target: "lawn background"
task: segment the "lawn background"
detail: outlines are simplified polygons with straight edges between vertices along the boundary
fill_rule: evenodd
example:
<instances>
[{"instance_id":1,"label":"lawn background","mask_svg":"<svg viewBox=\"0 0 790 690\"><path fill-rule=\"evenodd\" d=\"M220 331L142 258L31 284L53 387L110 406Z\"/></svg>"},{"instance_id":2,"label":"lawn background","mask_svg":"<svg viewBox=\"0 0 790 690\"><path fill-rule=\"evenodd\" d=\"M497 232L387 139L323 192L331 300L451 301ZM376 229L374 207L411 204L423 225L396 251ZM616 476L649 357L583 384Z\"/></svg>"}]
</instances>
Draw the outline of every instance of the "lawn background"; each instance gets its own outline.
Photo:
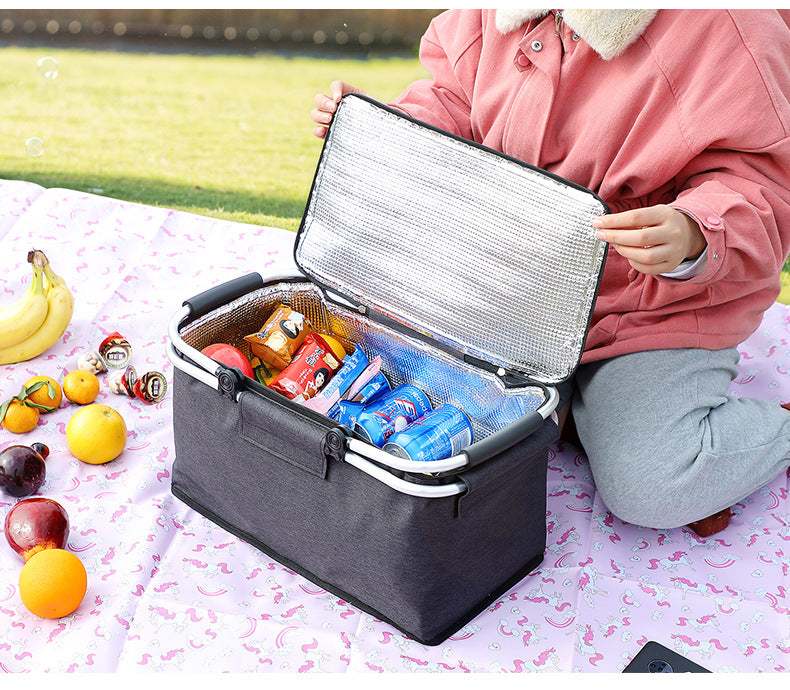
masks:
<instances>
[{"instance_id":1,"label":"lawn background","mask_svg":"<svg viewBox=\"0 0 790 690\"><path fill-rule=\"evenodd\" d=\"M310 113L315 93L327 93L330 81L338 78L358 86L380 100L392 99L410 82L426 75L415 54L364 57L271 52L253 55L122 52L71 49L0 47L0 178L32 181L46 187L61 187L242 222L297 229L322 143L312 135ZM57 60L58 76L52 80L40 74L36 63L45 56ZM27 154L25 142L33 136L44 140L44 153L36 158Z\"/></svg>"},{"instance_id":2,"label":"lawn background","mask_svg":"<svg viewBox=\"0 0 790 690\"><path fill-rule=\"evenodd\" d=\"M314 94L327 92L330 81L341 78L383 101L396 97L409 82L427 76L414 53L386 55L301 54L294 52L263 52L252 55L167 53L137 51L0 47L0 178L25 180L47 187L63 187L235 221L297 230L322 143L312 135L311 111ZM36 65L44 57L55 58L58 68L56 79L45 78ZM33 158L26 151L25 142L33 136L44 140L44 154ZM781 301L790 304L790 263L785 268Z\"/></svg>"}]
</instances>

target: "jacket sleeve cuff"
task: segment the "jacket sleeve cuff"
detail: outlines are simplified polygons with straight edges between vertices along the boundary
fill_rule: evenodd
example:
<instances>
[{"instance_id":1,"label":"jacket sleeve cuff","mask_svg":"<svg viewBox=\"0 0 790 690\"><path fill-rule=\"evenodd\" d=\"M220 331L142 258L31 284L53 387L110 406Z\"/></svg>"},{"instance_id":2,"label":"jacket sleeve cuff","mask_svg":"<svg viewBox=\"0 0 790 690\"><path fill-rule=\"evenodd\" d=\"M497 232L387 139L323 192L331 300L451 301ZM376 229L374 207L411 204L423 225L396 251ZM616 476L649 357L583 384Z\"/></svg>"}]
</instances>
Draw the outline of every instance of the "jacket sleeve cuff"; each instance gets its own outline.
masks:
<instances>
[{"instance_id":1,"label":"jacket sleeve cuff","mask_svg":"<svg viewBox=\"0 0 790 690\"><path fill-rule=\"evenodd\" d=\"M725 252L725 241L724 236L725 222L721 215L705 204L690 204L688 197L681 203L676 202L670 205L677 210L687 215L697 222L705 237L707 244L706 248L697 260L692 260L691 264L684 262L672 272L664 275L673 279L694 280L698 282L706 282L711 281L722 266ZM673 275L678 271L682 271L682 276Z\"/></svg>"}]
</instances>

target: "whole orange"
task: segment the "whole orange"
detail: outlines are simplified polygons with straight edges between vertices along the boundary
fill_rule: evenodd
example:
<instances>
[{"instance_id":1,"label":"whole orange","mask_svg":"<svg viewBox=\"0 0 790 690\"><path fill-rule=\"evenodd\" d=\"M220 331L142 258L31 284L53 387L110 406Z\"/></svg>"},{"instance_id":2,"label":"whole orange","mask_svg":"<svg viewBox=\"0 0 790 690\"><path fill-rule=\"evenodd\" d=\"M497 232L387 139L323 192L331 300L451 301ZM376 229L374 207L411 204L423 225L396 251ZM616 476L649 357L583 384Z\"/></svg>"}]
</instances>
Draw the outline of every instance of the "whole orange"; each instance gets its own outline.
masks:
<instances>
[{"instance_id":1,"label":"whole orange","mask_svg":"<svg viewBox=\"0 0 790 690\"><path fill-rule=\"evenodd\" d=\"M63 392L70 401L83 405L91 403L95 400L100 388L99 380L92 372L78 369L69 373L64 377L63 386Z\"/></svg>"},{"instance_id":2,"label":"whole orange","mask_svg":"<svg viewBox=\"0 0 790 690\"><path fill-rule=\"evenodd\" d=\"M327 344L338 359L342 360L347 354L344 346L338 339L333 336L327 334L321 333L320 336L325 340Z\"/></svg>"},{"instance_id":3,"label":"whole orange","mask_svg":"<svg viewBox=\"0 0 790 690\"><path fill-rule=\"evenodd\" d=\"M116 458L125 448L127 437L127 428L123 417L114 409L106 405L94 403L78 409L71 418L66 429L66 438L69 449L73 455L82 461L91 464L103 464Z\"/></svg>"},{"instance_id":4,"label":"whole orange","mask_svg":"<svg viewBox=\"0 0 790 690\"><path fill-rule=\"evenodd\" d=\"M26 433L35 428L39 420L39 409L27 405L15 398L9 402L2 421L2 425L8 431L14 433Z\"/></svg>"},{"instance_id":5,"label":"whole orange","mask_svg":"<svg viewBox=\"0 0 790 690\"><path fill-rule=\"evenodd\" d=\"M61 387L55 379L45 375L30 378L24 385L26 391L41 381L43 384L33 392L27 393L26 398L34 403L45 406L57 408L61 403L63 398Z\"/></svg>"},{"instance_id":6,"label":"whole orange","mask_svg":"<svg viewBox=\"0 0 790 690\"><path fill-rule=\"evenodd\" d=\"M34 614L40 617L51 619L63 617L75 611L82 601L87 590L87 573L80 559L72 552L63 549L49 548L34 554L25 564L20 572L19 589L23 604Z\"/></svg>"}]
</instances>

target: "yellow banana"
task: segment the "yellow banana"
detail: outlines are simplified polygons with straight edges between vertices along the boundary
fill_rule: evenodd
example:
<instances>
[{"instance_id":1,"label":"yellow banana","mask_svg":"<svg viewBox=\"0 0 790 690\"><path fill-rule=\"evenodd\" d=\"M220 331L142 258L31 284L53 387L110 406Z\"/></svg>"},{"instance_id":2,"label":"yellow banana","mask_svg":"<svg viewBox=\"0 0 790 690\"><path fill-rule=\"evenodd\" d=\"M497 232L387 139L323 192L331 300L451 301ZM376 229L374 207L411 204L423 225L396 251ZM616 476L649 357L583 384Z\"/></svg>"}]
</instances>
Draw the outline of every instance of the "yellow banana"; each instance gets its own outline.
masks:
<instances>
[{"instance_id":1,"label":"yellow banana","mask_svg":"<svg viewBox=\"0 0 790 690\"><path fill-rule=\"evenodd\" d=\"M41 354L50 348L62 336L69 324L73 313L73 296L64 280L53 271L44 257L43 271L49 285L46 295L48 306L47 316L39 328L30 336L18 343L4 347L0 346L0 364L14 363L29 360Z\"/></svg>"},{"instance_id":2,"label":"yellow banana","mask_svg":"<svg viewBox=\"0 0 790 690\"><path fill-rule=\"evenodd\" d=\"M0 347L7 347L23 341L34 333L43 323L47 315L49 306L43 280L44 273L42 267L34 263L33 270L33 279L30 285L23 295L15 302L0 309Z\"/></svg>"}]
</instances>

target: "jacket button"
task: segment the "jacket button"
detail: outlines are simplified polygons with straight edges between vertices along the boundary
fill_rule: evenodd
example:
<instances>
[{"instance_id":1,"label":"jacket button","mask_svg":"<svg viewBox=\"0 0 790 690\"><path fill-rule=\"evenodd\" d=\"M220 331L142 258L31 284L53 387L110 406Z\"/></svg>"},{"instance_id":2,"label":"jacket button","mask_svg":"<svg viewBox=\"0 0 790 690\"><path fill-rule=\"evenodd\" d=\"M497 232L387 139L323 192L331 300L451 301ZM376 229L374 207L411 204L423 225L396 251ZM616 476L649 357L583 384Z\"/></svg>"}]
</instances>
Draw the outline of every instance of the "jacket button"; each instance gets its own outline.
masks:
<instances>
[{"instance_id":1,"label":"jacket button","mask_svg":"<svg viewBox=\"0 0 790 690\"><path fill-rule=\"evenodd\" d=\"M578 42L580 40L580 36L576 33L573 33L572 35L572 39L574 42Z\"/></svg>"},{"instance_id":2,"label":"jacket button","mask_svg":"<svg viewBox=\"0 0 790 690\"><path fill-rule=\"evenodd\" d=\"M712 227L717 227L721 225L721 220L718 216L711 215L706 218L706 220L707 224Z\"/></svg>"},{"instance_id":3,"label":"jacket button","mask_svg":"<svg viewBox=\"0 0 790 690\"><path fill-rule=\"evenodd\" d=\"M537 40L536 40L531 43L531 46L532 50L537 52L541 50L543 46L542 45L541 41Z\"/></svg>"},{"instance_id":4,"label":"jacket button","mask_svg":"<svg viewBox=\"0 0 790 690\"><path fill-rule=\"evenodd\" d=\"M527 67L529 63L529 58L525 54L520 52L516 59L516 64L520 67Z\"/></svg>"}]
</instances>

